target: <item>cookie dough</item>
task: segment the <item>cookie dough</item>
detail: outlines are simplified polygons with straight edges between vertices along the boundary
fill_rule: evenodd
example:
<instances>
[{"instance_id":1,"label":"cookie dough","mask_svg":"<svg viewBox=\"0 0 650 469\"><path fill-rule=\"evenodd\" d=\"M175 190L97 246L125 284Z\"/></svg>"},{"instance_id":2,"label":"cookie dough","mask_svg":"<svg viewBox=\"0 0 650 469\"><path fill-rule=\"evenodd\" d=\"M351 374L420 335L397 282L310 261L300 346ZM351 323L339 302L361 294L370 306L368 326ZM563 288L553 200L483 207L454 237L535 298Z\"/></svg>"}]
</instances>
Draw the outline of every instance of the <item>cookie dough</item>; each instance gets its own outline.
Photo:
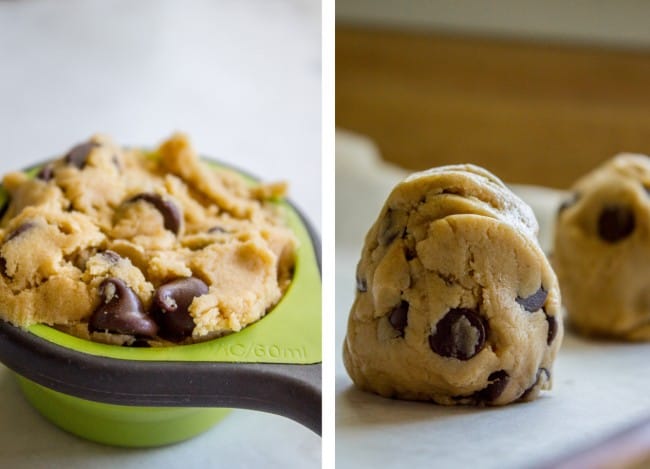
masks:
<instances>
[{"instance_id":1,"label":"cookie dough","mask_svg":"<svg viewBox=\"0 0 650 469\"><path fill-rule=\"evenodd\" d=\"M98 135L66 152L65 156L42 167L34 176L19 172L7 174L2 181L9 198L0 226L0 318L24 328L36 323L52 324L76 335L98 341L129 345L160 345L198 341L240 330L265 315L280 299L291 281L295 258L296 240L285 222L280 206L272 202L284 196L285 184L252 184L233 171L214 168L201 161L185 136L177 133L152 152L120 148L109 137Z\"/></svg>"},{"instance_id":2,"label":"cookie dough","mask_svg":"<svg viewBox=\"0 0 650 469\"><path fill-rule=\"evenodd\" d=\"M551 387L552 365L563 335L559 290L556 277L536 239L538 226L531 209L519 199L496 177L484 169L471 165L447 166L413 174L395 187L367 235L357 270L357 293L350 314L344 348L344 360L348 373L358 387L384 396L416 400L431 400L440 404L498 405L535 399L541 391Z\"/></svg>"},{"instance_id":3,"label":"cookie dough","mask_svg":"<svg viewBox=\"0 0 650 469\"><path fill-rule=\"evenodd\" d=\"M620 154L578 180L572 188L573 195L560 206L556 226L553 256L553 263L559 279L570 325L578 332L585 335L615 338L634 341L650 339L650 289L647 284L650 274L650 158L644 155Z\"/></svg>"}]
</instances>

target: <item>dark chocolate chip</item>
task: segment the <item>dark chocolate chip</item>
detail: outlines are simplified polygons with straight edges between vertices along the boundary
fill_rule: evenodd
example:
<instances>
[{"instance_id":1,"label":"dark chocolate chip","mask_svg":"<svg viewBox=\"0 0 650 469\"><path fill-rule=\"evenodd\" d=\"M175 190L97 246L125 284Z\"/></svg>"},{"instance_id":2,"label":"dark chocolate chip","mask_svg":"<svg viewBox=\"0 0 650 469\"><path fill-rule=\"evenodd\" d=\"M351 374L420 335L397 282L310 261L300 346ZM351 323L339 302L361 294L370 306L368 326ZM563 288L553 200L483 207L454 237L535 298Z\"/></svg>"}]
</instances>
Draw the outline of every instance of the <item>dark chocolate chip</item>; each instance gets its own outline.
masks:
<instances>
[{"instance_id":1,"label":"dark chocolate chip","mask_svg":"<svg viewBox=\"0 0 650 469\"><path fill-rule=\"evenodd\" d=\"M396 212L392 209L388 209L379 227L378 239L379 245L389 245L398 237L402 236L404 231L404 227L400 226L399 221L396 216Z\"/></svg>"},{"instance_id":2,"label":"dark chocolate chip","mask_svg":"<svg viewBox=\"0 0 650 469\"><path fill-rule=\"evenodd\" d=\"M389 321L393 328L400 332L400 336L403 337L405 328L408 322L408 312L410 306L408 302L404 300L390 312L388 317Z\"/></svg>"},{"instance_id":3,"label":"dark chocolate chip","mask_svg":"<svg viewBox=\"0 0 650 469\"><path fill-rule=\"evenodd\" d=\"M548 293L541 286L534 294L528 297L524 298L518 296L515 301L520 304L525 310L531 312L535 312L542 308L546 300Z\"/></svg>"},{"instance_id":4,"label":"dark chocolate chip","mask_svg":"<svg viewBox=\"0 0 650 469\"><path fill-rule=\"evenodd\" d=\"M545 381L548 381L550 378L550 372L545 368L539 368L536 374L536 378L532 385L527 388L518 399L525 400L535 388L537 386L541 383L542 374L545 374Z\"/></svg>"},{"instance_id":5,"label":"dark chocolate chip","mask_svg":"<svg viewBox=\"0 0 650 469\"><path fill-rule=\"evenodd\" d=\"M201 280L195 277L178 279L162 285L156 291L153 298L152 313L160 328L160 335L168 340L179 341L191 335L195 325L194 321L189 312L189 308L194 298L208 293L208 286Z\"/></svg>"},{"instance_id":6,"label":"dark chocolate chip","mask_svg":"<svg viewBox=\"0 0 650 469\"><path fill-rule=\"evenodd\" d=\"M406 246L405 249L405 257L407 261L409 261L414 259L417 257L417 253L416 249L409 246Z\"/></svg>"},{"instance_id":7,"label":"dark chocolate chip","mask_svg":"<svg viewBox=\"0 0 650 469\"><path fill-rule=\"evenodd\" d=\"M127 203L131 203L139 201L144 201L152 205L160 212L163 217L165 230L166 229L176 234L178 234L181 222L181 216L179 211L175 204L168 200L163 199L159 194L151 193L141 193L128 200Z\"/></svg>"},{"instance_id":8,"label":"dark chocolate chip","mask_svg":"<svg viewBox=\"0 0 650 469\"><path fill-rule=\"evenodd\" d=\"M483 389L477 392L472 396L479 402L483 402L490 403L496 400L503 392L509 381L509 374L504 370L500 370L492 373L488 376L488 380L489 384Z\"/></svg>"},{"instance_id":9,"label":"dark chocolate chip","mask_svg":"<svg viewBox=\"0 0 650 469\"><path fill-rule=\"evenodd\" d=\"M598 220L598 233L601 239L610 243L615 243L624 239L630 235L635 230L635 215L631 208L621 205L608 205L603 207Z\"/></svg>"},{"instance_id":10,"label":"dark chocolate chip","mask_svg":"<svg viewBox=\"0 0 650 469\"><path fill-rule=\"evenodd\" d=\"M546 319L548 323L547 344L550 345L556 336L557 334L557 321L555 317L547 314Z\"/></svg>"},{"instance_id":11,"label":"dark chocolate chip","mask_svg":"<svg viewBox=\"0 0 650 469\"><path fill-rule=\"evenodd\" d=\"M436 324L435 332L429 336L429 343L431 350L441 356L455 358L461 360L468 360L481 351L485 344L488 326L485 320L475 311L465 308L453 308Z\"/></svg>"},{"instance_id":12,"label":"dark chocolate chip","mask_svg":"<svg viewBox=\"0 0 650 469\"><path fill-rule=\"evenodd\" d=\"M24 233L37 225L33 222L26 222L21 225L8 235L6 239L5 238L5 242L8 242Z\"/></svg>"},{"instance_id":13,"label":"dark chocolate chip","mask_svg":"<svg viewBox=\"0 0 650 469\"><path fill-rule=\"evenodd\" d=\"M121 258L121 256L117 253L111 250L106 250L101 253L101 254L105 259L114 264L118 263Z\"/></svg>"},{"instance_id":14,"label":"dark chocolate chip","mask_svg":"<svg viewBox=\"0 0 650 469\"><path fill-rule=\"evenodd\" d=\"M563 201L558 208L557 213L559 215L564 211L576 203L579 199L579 194L575 193L571 195L571 197Z\"/></svg>"},{"instance_id":15,"label":"dark chocolate chip","mask_svg":"<svg viewBox=\"0 0 650 469\"><path fill-rule=\"evenodd\" d=\"M366 279L357 275L356 278L356 287L359 292L366 292L367 290L367 283Z\"/></svg>"},{"instance_id":16,"label":"dark chocolate chip","mask_svg":"<svg viewBox=\"0 0 650 469\"><path fill-rule=\"evenodd\" d=\"M77 145L68 152L65 157L65 162L74 166L82 170L85 166L89 155L93 148L100 146L99 144L92 142L86 142Z\"/></svg>"},{"instance_id":17,"label":"dark chocolate chip","mask_svg":"<svg viewBox=\"0 0 650 469\"><path fill-rule=\"evenodd\" d=\"M6 268L6 260L5 258L0 256L0 271L4 277L11 278L7 273Z\"/></svg>"},{"instance_id":18,"label":"dark chocolate chip","mask_svg":"<svg viewBox=\"0 0 650 469\"><path fill-rule=\"evenodd\" d=\"M35 178L47 182L51 180L53 178L54 174L54 168L52 164L45 164L39 171L36 175Z\"/></svg>"},{"instance_id":19,"label":"dark chocolate chip","mask_svg":"<svg viewBox=\"0 0 650 469\"><path fill-rule=\"evenodd\" d=\"M5 243L10 241L18 237L27 231L35 227L36 223L29 221L20 225L13 231L6 236ZM0 273L7 278L12 279L13 277L7 273L7 262L5 258L0 256Z\"/></svg>"},{"instance_id":20,"label":"dark chocolate chip","mask_svg":"<svg viewBox=\"0 0 650 469\"><path fill-rule=\"evenodd\" d=\"M118 278L107 278L100 284L99 291L101 298L101 303L91 315L88 326L89 332L106 332L133 335L139 337L155 337L158 331L158 327L151 317L145 313L143 305L140 299L131 288L126 285L124 281Z\"/></svg>"}]
</instances>

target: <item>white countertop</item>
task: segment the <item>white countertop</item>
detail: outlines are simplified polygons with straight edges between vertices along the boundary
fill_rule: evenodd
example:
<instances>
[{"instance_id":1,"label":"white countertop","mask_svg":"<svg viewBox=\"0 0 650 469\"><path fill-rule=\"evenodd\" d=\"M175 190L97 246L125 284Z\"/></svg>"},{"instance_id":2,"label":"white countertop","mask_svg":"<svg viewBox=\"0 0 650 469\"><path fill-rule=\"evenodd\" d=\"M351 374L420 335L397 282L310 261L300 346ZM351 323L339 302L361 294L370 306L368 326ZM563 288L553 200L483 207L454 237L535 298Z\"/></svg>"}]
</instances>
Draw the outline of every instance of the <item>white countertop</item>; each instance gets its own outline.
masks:
<instances>
[{"instance_id":1,"label":"white countertop","mask_svg":"<svg viewBox=\"0 0 650 469\"><path fill-rule=\"evenodd\" d=\"M61 153L96 132L107 133L123 144L153 146L177 129L187 132L200 152L250 171L265 180L288 180L291 198L320 232L321 222L320 192L321 81L320 2L316 0L179 1L163 0L38 0L0 1L0 175ZM321 438L305 428L281 417L246 411L235 411L213 429L188 442L152 450L126 450L97 445L72 437L43 420L23 399L9 371L0 364L0 467L179 467L320 467Z\"/></svg>"},{"instance_id":2,"label":"white countertop","mask_svg":"<svg viewBox=\"0 0 650 469\"><path fill-rule=\"evenodd\" d=\"M650 377L648 363L650 343L631 344L585 340L566 332L554 369L554 388L535 401L495 408L447 407L426 403L393 400L357 390L348 376L342 362L342 345L345 335L349 310L354 298L355 272L365 233L376 217L392 187L406 174L380 161L370 143L355 136L341 133L337 135L336 178L337 205L336 216L337 239L336 254L336 455L337 469L428 467L449 469L473 467L503 469L532 468L596 442L650 415ZM540 243L548 253L556 209L566 194L549 189L527 186L512 186L513 190L533 207L540 224Z\"/></svg>"}]
</instances>

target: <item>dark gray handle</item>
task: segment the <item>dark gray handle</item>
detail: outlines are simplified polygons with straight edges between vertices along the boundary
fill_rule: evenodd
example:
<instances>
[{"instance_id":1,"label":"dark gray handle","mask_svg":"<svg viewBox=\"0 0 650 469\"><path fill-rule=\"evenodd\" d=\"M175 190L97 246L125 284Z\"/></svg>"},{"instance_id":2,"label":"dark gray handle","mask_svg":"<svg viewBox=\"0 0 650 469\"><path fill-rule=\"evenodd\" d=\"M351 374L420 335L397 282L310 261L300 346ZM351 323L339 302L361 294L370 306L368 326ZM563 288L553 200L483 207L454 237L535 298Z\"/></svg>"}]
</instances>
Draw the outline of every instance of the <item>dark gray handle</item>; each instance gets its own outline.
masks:
<instances>
[{"instance_id":1,"label":"dark gray handle","mask_svg":"<svg viewBox=\"0 0 650 469\"><path fill-rule=\"evenodd\" d=\"M26 378L51 389L85 399L119 405L185 407L214 407L239 408L269 412L291 418L321 435L321 364L300 365L286 364L137 361L100 357L79 352L59 346L0 320L0 360L11 369Z\"/></svg>"}]
</instances>

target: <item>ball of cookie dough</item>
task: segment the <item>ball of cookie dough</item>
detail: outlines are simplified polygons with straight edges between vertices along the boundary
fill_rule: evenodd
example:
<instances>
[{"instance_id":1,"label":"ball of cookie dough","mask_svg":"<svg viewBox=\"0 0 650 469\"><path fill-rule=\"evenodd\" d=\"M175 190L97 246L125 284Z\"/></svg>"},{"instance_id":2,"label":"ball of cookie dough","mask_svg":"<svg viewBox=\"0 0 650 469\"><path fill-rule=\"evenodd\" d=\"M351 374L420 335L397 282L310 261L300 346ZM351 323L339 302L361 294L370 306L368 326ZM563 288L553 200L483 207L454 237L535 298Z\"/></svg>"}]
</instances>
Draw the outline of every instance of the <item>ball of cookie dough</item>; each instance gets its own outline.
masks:
<instances>
[{"instance_id":1,"label":"ball of cookie dough","mask_svg":"<svg viewBox=\"0 0 650 469\"><path fill-rule=\"evenodd\" d=\"M412 175L395 187L366 237L357 271L357 293L350 314L344 348L344 363L357 387L388 397L433 401L440 404L502 405L519 400L532 400L551 386L552 366L563 332L557 279L536 239L538 227L531 209L519 199L496 177L484 169L471 165L441 167Z\"/></svg>"},{"instance_id":2,"label":"ball of cookie dough","mask_svg":"<svg viewBox=\"0 0 650 469\"><path fill-rule=\"evenodd\" d=\"M650 158L644 155L620 154L578 180L572 188L573 194L559 207L554 242L553 263L559 279L570 325L578 332L587 335L632 340L650 340L650 228Z\"/></svg>"}]
</instances>

